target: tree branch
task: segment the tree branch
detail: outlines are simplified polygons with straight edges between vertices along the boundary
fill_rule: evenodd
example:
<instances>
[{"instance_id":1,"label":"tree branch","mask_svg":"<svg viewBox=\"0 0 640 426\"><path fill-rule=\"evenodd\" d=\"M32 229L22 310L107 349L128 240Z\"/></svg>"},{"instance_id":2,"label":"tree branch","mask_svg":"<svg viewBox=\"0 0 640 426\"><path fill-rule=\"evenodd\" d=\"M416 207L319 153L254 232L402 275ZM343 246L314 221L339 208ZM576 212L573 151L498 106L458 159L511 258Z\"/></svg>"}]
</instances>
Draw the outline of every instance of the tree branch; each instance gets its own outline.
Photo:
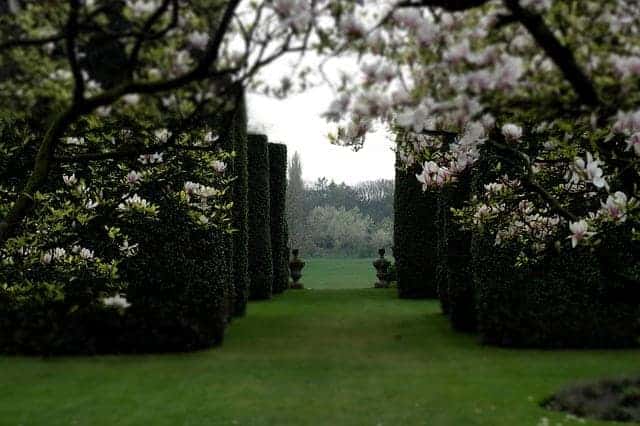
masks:
<instances>
[{"instance_id":1,"label":"tree branch","mask_svg":"<svg viewBox=\"0 0 640 426\"><path fill-rule=\"evenodd\" d=\"M582 103L587 106L596 107L600 106L601 102L594 86L590 79L578 64L572 51L558 40L539 14L530 11L524 8L519 4L519 0L504 0L505 5L511 12L516 20L524 26L536 41L540 47L551 58L561 71L565 78L571 85Z\"/></svg>"}]
</instances>

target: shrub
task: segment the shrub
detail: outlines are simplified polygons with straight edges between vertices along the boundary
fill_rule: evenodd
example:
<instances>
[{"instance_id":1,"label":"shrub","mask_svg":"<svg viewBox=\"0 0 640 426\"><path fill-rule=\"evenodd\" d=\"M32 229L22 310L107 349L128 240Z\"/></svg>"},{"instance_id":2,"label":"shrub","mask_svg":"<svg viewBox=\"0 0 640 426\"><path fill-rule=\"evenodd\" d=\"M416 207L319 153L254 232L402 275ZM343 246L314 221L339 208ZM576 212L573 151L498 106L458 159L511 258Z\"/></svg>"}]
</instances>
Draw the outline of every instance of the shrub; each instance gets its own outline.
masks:
<instances>
[{"instance_id":1,"label":"shrub","mask_svg":"<svg viewBox=\"0 0 640 426\"><path fill-rule=\"evenodd\" d=\"M270 193L271 197L270 201L271 215L271 239L273 258L273 293L280 293L284 291L288 288L289 275L288 268L288 250L287 243L288 239L286 221L286 197L287 175L287 147L283 144L269 143L268 145L270 168Z\"/></svg>"},{"instance_id":2,"label":"shrub","mask_svg":"<svg viewBox=\"0 0 640 426\"><path fill-rule=\"evenodd\" d=\"M597 348L624 347L637 345L640 334L640 292L637 286L637 271L633 282L609 275L597 253L593 253L587 248L568 249L558 253L554 250L540 255L536 264L515 267L520 248L515 246L497 248L493 245L493 237L478 233L473 238L474 278L477 290L479 328L484 342L504 346L559 348L572 347L581 348L592 347Z\"/></svg>"},{"instance_id":3,"label":"shrub","mask_svg":"<svg viewBox=\"0 0 640 426\"><path fill-rule=\"evenodd\" d=\"M233 202L232 219L232 225L235 231L232 238L233 264L233 285L234 289L233 306L233 315L238 316L245 315L249 291L248 257L248 205L247 126L246 103L243 89L240 85L237 89L234 107L225 118L226 131L222 138L226 148L235 152L235 156L232 163L230 172L235 179L232 185L231 197Z\"/></svg>"},{"instance_id":4,"label":"shrub","mask_svg":"<svg viewBox=\"0 0 640 426\"><path fill-rule=\"evenodd\" d=\"M476 304L471 263L471 231L464 229L455 221L450 208L462 208L467 200L469 200L471 192L471 177L470 172L459 176L457 182L444 190L440 198L443 212L441 220L444 224L441 234L446 240L443 258L438 259L445 264L439 268L445 269L444 278L441 282L446 303L451 323L454 329L467 332L474 331L477 325L476 314Z\"/></svg>"},{"instance_id":5,"label":"shrub","mask_svg":"<svg viewBox=\"0 0 640 426\"><path fill-rule=\"evenodd\" d=\"M417 167L403 170L398 159L396 171L396 185L394 201L395 216L394 223L394 253L396 264L399 296L403 298L435 298L437 294L435 285L437 226L436 220L437 200L437 194L433 192L424 193L415 176L418 171Z\"/></svg>"},{"instance_id":6,"label":"shrub","mask_svg":"<svg viewBox=\"0 0 640 426\"><path fill-rule=\"evenodd\" d=\"M248 139L249 191L248 199L249 235L249 257L250 299L268 299L272 296L273 266L271 241L270 206L270 189L268 141L265 135L249 134Z\"/></svg>"}]
</instances>

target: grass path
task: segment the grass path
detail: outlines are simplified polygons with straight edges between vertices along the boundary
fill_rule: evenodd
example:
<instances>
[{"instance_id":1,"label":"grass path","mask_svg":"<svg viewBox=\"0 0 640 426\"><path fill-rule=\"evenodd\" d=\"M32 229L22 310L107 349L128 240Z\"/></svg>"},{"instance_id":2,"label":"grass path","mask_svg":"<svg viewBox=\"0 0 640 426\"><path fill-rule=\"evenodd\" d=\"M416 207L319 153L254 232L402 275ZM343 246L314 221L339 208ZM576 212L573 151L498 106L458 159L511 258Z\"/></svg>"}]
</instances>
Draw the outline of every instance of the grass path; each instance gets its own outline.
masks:
<instances>
[{"instance_id":1,"label":"grass path","mask_svg":"<svg viewBox=\"0 0 640 426\"><path fill-rule=\"evenodd\" d=\"M248 317L233 322L223 347L197 353L180 355L42 359L0 357L0 425L154 425L390 425L484 425L535 426L543 416L549 417L552 426L578 424L560 415L539 409L536 402L563 385L576 380L640 372L640 351L555 352L508 350L479 346L472 337L451 332L434 301L404 301L396 299L393 290L294 290L272 301L251 304Z\"/></svg>"}]
</instances>

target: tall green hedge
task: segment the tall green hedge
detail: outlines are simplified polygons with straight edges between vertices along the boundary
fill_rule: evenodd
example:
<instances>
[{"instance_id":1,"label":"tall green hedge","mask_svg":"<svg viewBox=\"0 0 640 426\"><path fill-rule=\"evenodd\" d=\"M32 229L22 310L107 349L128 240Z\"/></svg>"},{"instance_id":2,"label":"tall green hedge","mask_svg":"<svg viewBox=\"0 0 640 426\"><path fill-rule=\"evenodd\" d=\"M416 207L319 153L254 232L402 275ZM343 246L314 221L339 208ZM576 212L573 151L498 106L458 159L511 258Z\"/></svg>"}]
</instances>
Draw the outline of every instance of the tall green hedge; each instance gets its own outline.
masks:
<instances>
[{"instance_id":1,"label":"tall green hedge","mask_svg":"<svg viewBox=\"0 0 640 426\"><path fill-rule=\"evenodd\" d=\"M399 159L397 159L396 170L396 185L394 199L394 256L396 261L398 292L400 298L437 298L436 279L437 205L437 192L423 192L420 184L416 178L416 174L420 172L419 167L414 167L408 170L401 169Z\"/></svg>"},{"instance_id":2,"label":"tall green hedge","mask_svg":"<svg viewBox=\"0 0 640 426\"><path fill-rule=\"evenodd\" d=\"M503 346L557 348L603 348L637 346L640 336L640 298L637 283L628 283L623 280L607 276L607 270L595 254L586 248L568 249L558 253L553 250L541 255L534 266L516 269L514 265L519 250L517 246L495 248L492 236L477 234L473 240L474 275L477 291L479 328L484 342Z\"/></svg>"},{"instance_id":3,"label":"tall green hedge","mask_svg":"<svg viewBox=\"0 0 640 426\"><path fill-rule=\"evenodd\" d=\"M249 216L249 269L250 287L249 298L254 299L268 299L272 296L273 274L273 262L271 240L270 175L270 168L268 144L268 138L264 135L249 134L248 141L249 193L248 198Z\"/></svg>"},{"instance_id":4,"label":"tall green hedge","mask_svg":"<svg viewBox=\"0 0 640 426\"><path fill-rule=\"evenodd\" d=\"M281 293L288 288L289 275L288 268L288 258L286 214L287 159L287 148L285 144L269 143L270 179L270 193L271 197L270 201L271 215L271 240L273 259L273 293Z\"/></svg>"},{"instance_id":5,"label":"tall green hedge","mask_svg":"<svg viewBox=\"0 0 640 426\"><path fill-rule=\"evenodd\" d=\"M233 312L235 316L245 315L247 302L249 295L249 255L248 246L249 242L248 217L248 197L247 118L244 90L239 85L236 89L236 96L232 111L229 115L227 122L222 124L227 126L227 147L236 152L230 171L235 178L232 189L233 213L233 226L236 231L233 235L233 283L234 289Z\"/></svg>"}]
</instances>

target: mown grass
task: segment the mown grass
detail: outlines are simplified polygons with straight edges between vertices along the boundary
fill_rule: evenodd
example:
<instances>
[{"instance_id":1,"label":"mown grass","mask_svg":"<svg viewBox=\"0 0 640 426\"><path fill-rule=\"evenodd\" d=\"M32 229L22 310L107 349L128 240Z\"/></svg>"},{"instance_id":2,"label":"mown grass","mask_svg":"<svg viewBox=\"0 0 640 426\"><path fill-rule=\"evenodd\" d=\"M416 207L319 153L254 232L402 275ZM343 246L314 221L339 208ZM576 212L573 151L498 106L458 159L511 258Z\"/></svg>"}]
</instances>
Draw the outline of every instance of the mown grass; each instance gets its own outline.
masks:
<instances>
[{"instance_id":1,"label":"mown grass","mask_svg":"<svg viewBox=\"0 0 640 426\"><path fill-rule=\"evenodd\" d=\"M373 259L325 258L314 258L310 259L305 259L306 263L301 281L306 288L315 289L345 289L368 288L373 287L376 280L374 267L372 265Z\"/></svg>"},{"instance_id":2,"label":"mown grass","mask_svg":"<svg viewBox=\"0 0 640 426\"><path fill-rule=\"evenodd\" d=\"M552 426L578 424L563 414L546 412L537 403L564 385L590 379L640 373L640 351L552 351L508 350L478 345L474 337L451 331L436 302L398 300L393 290L362 289L358 290L291 291L271 301L250 304L248 316L232 323L223 347L191 354L44 359L0 356L0 425L126 425L192 425L389 425L446 425L535 426L546 416ZM590 425L614 424L586 421Z\"/></svg>"}]
</instances>

